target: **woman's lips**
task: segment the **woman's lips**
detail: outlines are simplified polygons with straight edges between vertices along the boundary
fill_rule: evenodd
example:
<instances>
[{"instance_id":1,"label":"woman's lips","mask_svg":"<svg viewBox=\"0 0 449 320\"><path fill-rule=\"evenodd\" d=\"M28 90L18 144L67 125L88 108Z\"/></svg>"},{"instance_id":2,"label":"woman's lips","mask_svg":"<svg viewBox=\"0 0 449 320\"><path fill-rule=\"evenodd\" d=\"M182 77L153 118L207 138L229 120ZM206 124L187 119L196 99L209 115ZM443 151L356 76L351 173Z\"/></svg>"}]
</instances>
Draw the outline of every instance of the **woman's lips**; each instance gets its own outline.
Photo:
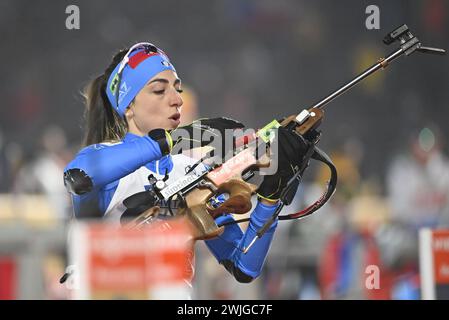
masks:
<instances>
[{"instance_id":1,"label":"woman's lips","mask_svg":"<svg viewBox=\"0 0 449 320\"><path fill-rule=\"evenodd\" d=\"M180 117L181 117L180 113L176 113L169 118L174 124L179 125L180 121Z\"/></svg>"}]
</instances>

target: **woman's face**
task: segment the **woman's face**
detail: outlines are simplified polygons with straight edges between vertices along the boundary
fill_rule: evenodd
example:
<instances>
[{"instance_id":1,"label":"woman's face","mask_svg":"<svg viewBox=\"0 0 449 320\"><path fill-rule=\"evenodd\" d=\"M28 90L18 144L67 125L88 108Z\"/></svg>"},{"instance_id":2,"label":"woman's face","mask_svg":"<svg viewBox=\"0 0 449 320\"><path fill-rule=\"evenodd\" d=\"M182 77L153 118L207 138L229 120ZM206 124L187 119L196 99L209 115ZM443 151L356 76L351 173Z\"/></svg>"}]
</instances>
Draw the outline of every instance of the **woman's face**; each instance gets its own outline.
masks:
<instances>
[{"instance_id":1,"label":"woman's face","mask_svg":"<svg viewBox=\"0 0 449 320\"><path fill-rule=\"evenodd\" d=\"M126 111L126 115L129 127L129 132L143 136L153 129L162 128L167 130L174 129L179 125L181 116L180 111L183 101L180 94L182 92L181 87L181 82L176 73L170 70L166 70L153 77L137 95Z\"/></svg>"}]
</instances>

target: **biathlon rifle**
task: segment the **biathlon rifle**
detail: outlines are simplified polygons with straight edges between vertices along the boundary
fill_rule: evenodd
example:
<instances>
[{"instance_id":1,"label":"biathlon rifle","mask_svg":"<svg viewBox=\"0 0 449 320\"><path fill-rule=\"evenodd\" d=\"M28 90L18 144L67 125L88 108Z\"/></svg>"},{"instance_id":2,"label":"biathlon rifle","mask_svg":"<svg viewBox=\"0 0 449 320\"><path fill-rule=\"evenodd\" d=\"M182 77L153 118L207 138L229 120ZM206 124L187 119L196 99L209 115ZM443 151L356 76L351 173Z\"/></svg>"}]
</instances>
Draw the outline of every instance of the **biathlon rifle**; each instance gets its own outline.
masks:
<instances>
[{"instance_id":1,"label":"biathlon rifle","mask_svg":"<svg viewBox=\"0 0 449 320\"><path fill-rule=\"evenodd\" d=\"M408 27L404 24L388 34L382 41L388 45L399 41L399 47L385 58L380 58L377 62L350 81L311 107L303 110L299 114L289 116L280 121L273 121L255 134L242 136L235 143L240 152L219 166L209 166L207 170L198 170L198 166L193 166L187 175L169 185L165 184L166 179L158 180L151 176L149 178L154 190L136 194L124 200L125 206L130 210L134 210L143 204L152 207L126 225L129 227L139 228L152 220L158 214L157 202L163 200L169 202L175 198L181 203L177 215L185 216L191 221L195 230L194 235L195 239L209 239L221 235L225 225L217 225L214 218L225 213L241 214L246 213L251 209L251 197L256 191L258 186L248 182L255 172L270 165L270 158L267 153L261 157L256 157L256 151L262 143L267 143L272 133L272 129L282 126L295 132L311 142L311 148L306 154L303 168L298 168L297 173L289 182L281 195L279 206L273 215L258 232L256 237L243 252L247 252L256 239L260 238L278 216L280 220L297 219L304 218L317 210L329 200L336 188L337 174L335 167L329 157L316 146L319 141L321 134L317 129L322 121L324 114L323 108L336 98L346 92L364 79L381 69L388 67L394 60L404 55L408 56L416 52L440 55L445 55L445 50L436 48L424 47L415 35L411 33ZM308 165L310 158L323 162L329 166L331 175L326 191L315 203L303 210L290 215L279 215L282 208L290 203L296 190L304 171ZM211 204L211 199L223 193L230 195L227 199L216 207ZM241 219L236 222L246 221L249 219Z\"/></svg>"}]
</instances>

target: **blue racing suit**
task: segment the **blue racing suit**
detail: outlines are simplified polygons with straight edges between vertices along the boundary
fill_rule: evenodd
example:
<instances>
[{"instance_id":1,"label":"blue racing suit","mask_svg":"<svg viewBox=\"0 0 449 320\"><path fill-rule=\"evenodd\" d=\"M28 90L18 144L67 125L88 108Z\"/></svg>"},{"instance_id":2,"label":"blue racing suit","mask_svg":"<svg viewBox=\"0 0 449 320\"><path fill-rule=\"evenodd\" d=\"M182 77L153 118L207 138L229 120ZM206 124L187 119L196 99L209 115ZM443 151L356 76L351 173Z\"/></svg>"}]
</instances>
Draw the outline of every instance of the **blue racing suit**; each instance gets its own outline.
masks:
<instances>
[{"instance_id":1,"label":"blue racing suit","mask_svg":"<svg viewBox=\"0 0 449 320\"><path fill-rule=\"evenodd\" d=\"M159 179L163 177L168 173L168 184L185 175L188 168L197 161L182 154L162 156L159 145L148 136L141 137L128 132L120 143L104 143L88 146L81 150L65 169L65 174L73 171L82 172L84 179L88 179L90 187L85 191L72 193L75 216L79 218L86 217L101 217L118 221L126 208L123 204L123 200L138 192L148 190L151 186L147 177L152 174ZM247 254L243 254L242 249L247 246L256 235L256 231L271 217L277 206L268 206L259 202L251 214L248 228L245 232L236 224L227 225L222 235L216 238L205 241L207 246L218 261L240 282L249 282L259 276L265 260L278 222L276 220L262 237L256 241ZM216 218L217 225L235 220L230 213ZM161 207L160 217L164 215L164 208Z\"/></svg>"}]
</instances>

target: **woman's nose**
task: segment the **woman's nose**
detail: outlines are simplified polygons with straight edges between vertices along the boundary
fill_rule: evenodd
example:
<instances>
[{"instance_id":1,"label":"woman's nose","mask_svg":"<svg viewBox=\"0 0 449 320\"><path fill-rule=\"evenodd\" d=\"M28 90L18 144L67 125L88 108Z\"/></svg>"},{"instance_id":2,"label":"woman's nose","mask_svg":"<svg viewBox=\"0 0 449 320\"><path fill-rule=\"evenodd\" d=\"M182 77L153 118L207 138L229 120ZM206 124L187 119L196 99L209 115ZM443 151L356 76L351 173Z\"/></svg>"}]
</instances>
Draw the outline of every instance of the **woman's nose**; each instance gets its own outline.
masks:
<instances>
[{"instance_id":1,"label":"woman's nose","mask_svg":"<svg viewBox=\"0 0 449 320\"><path fill-rule=\"evenodd\" d=\"M175 90L173 90L173 92L170 98L170 106L175 107L181 107L183 103L183 100L180 94L180 93Z\"/></svg>"}]
</instances>

